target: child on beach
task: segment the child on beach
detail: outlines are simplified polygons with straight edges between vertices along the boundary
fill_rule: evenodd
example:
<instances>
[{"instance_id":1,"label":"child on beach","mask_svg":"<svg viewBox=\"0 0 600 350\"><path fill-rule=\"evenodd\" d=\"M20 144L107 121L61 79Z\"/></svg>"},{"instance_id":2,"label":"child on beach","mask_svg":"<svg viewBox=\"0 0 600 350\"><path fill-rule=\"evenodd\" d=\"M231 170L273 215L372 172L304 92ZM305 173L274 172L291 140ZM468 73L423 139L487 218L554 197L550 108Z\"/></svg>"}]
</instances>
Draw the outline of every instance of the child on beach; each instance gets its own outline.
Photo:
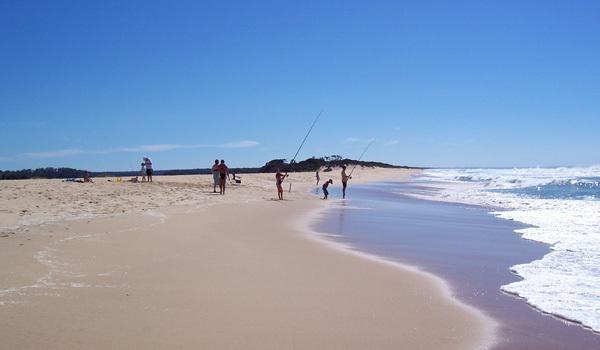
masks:
<instances>
[{"instance_id":1,"label":"child on beach","mask_svg":"<svg viewBox=\"0 0 600 350\"><path fill-rule=\"evenodd\" d=\"M329 185L329 184L333 184L333 183L332 179L327 180L322 186L323 194L324 192L324 198L322 199L327 199L329 193L327 189Z\"/></svg>"},{"instance_id":2,"label":"child on beach","mask_svg":"<svg viewBox=\"0 0 600 350\"><path fill-rule=\"evenodd\" d=\"M142 182L146 182L146 172L145 163L141 163L141 170Z\"/></svg>"},{"instance_id":3,"label":"child on beach","mask_svg":"<svg viewBox=\"0 0 600 350\"><path fill-rule=\"evenodd\" d=\"M283 193L284 191L282 186L283 180L288 176L287 172L286 174L282 174L279 169L278 168L275 176L276 180L276 185L278 194L278 198L279 200L283 200Z\"/></svg>"}]
</instances>

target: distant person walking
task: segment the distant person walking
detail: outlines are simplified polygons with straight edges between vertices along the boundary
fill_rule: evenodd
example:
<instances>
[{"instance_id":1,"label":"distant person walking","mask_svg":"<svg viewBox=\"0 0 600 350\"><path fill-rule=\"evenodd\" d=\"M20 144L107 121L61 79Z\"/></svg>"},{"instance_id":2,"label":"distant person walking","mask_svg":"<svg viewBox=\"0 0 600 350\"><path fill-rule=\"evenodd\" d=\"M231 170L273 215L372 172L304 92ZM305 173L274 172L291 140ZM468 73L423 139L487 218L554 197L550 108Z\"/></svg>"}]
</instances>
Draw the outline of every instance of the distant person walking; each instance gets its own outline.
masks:
<instances>
[{"instance_id":1,"label":"distant person walking","mask_svg":"<svg viewBox=\"0 0 600 350\"><path fill-rule=\"evenodd\" d=\"M286 172L286 174L282 174L280 170L278 168L275 176L276 180L276 185L278 194L278 198L279 200L283 200L283 194L284 190L283 189L282 184L284 180L288 175Z\"/></svg>"},{"instance_id":2,"label":"distant person walking","mask_svg":"<svg viewBox=\"0 0 600 350\"><path fill-rule=\"evenodd\" d=\"M328 186L331 184L333 184L333 180L331 178L322 185L322 190L324 194L324 198L322 199L328 199L328 194L329 194L328 190Z\"/></svg>"},{"instance_id":3,"label":"distant person walking","mask_svg":"<svg viewBox=\"0 0 600 350\"><path fill-rule=\"evenodd\" d=\"M216 189L218 185L219 187L220 185L220 173L219 160L217 159L215 159L214 164L212 167L212 172L214 185L213 188L213 193L217 193Z\"/></svg>"},{"instance_id":4,"label":"distant person walking","mask_svg":"<svg viewBox=\"0 0 600 350\"><path fill-rule=\"evenodd\" d=\"M343 199L345 199L347 183L349 179L352 179L352 177L347 175L346 172L346 166L342 166L342 171L341 173L342 181Z\"/></svg>"},{"instance_id":5,"label":"distant person walking","mask_svg":"<svg viewBox=\"0 0 600 350\"><path fill-rule=\"evenodd\" d=\"M225 194L226 182L229 176L229 169L223 160L222 159L219 165L219 173L220 179L219 184L220 190L220 194L223 195Z\"/></svg>"},{"instance_id":6,"label":"distant person walking","mask_svg":"<svg viewBox=\"0 0 600 350\"><path fill-rule=\"evenodd\" d=\"M142 182L146 182L146 170L145 163L142 162L141 165L141 171L140 171L142 178Z\"/></svg>"},{"instance_id":7,"label":"distant person walking","mask_svg":"<svg viewBox=\"0 0 600 350\"><path fill-rule=\"evenodd\" d=\"M148 157L144 157L143 160L146 169L147 181L149 182L153 182L153 167L152 160Z\"/></svg>"},{"instance_id":8,"label":"distant person walking","mask_svg":"<svg viewBox=\"0 0 600 350\"><path fill-rule=\"evenodd\" d=\"M318 169L315 174L316 180L316 186L318 186L320 181L320 177Z\"/></svg>"}]
</instances>

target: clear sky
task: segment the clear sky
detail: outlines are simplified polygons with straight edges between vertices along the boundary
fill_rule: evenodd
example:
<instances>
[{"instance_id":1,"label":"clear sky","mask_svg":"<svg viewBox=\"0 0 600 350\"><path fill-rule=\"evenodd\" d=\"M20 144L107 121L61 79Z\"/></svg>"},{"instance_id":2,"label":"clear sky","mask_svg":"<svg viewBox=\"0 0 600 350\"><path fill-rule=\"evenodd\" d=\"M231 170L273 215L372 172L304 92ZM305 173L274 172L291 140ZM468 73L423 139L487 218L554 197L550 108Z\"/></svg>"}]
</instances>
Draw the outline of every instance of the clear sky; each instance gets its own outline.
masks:
<instances>
[{"instance_id":1,"label":"clear sky","mask_svg":"<svg viewBox=\"0 0 600 350\"><path fill-rule=\"evenodd\" d=\"M209 167L215 158L225 158L231 166L258 166L273 158L291 158L316 114L323 109L323 115L298 158L335 154L357 158L370 138L376 141L364 158L405 165L424 166L519 166L588 165L600 163L600 1L316 1L52 1L0 0L0 170L48 166L66 166L91 170L118 170L137 169L143 155L152 157L157 169Z\"/></svg>"}]
</instances>

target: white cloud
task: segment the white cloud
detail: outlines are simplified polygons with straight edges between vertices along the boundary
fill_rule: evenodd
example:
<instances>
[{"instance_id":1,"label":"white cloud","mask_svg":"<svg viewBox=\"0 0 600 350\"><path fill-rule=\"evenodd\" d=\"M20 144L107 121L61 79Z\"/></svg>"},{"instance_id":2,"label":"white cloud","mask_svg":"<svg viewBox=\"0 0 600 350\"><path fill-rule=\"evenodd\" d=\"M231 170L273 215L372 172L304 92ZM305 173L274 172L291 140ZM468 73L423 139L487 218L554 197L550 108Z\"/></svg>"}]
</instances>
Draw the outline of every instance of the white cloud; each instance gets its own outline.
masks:
<instances>
[{"instance_id":1,"label":"white cloud","mask_svg":"<svg viewBox=\"0 0 600 350\"><path fill-rule=\"evenodd\" d=\"M24 153L24 157L35 159L54 158L65 157L78 155L86 152L79 149L64 149L62 150L51 151L41 152L34 152Z\"/></svg>"},{"instance_id":2,"label":"white cloud","mask_svg":"<svg viewBox=\"0 0 600 350\"><path fill-rule=\"evenodd\" d=\"M243 148L254 147L258 145L259 145L259 143L255 141L247 140L243 140L241 141L231 142L223 144L216 146L219 148Z\"/></svg>"},{"instance_id":3,"label":"white cloud","mask_svg":"<svg viewBox=\"0 0 600 350\"><path fill-rule=\"evenodd\" d=\"M368 138L362 139L364 138L350 137L349 137L344 140L344 141L348 143L368 143L373 142L376 140L373 138Z\"/></svg>"},{"instance_id":4,"label":"white cloud","mask_svg":"<svg viewBox=\"0 0 600 350\"><path fill-rule=\"evenodd\" d=\"M390 140L386 142L385 141L385 145L390 145L388 146L399 144L400 141L398 140Z\"/></svg>"},{"instance_id":5,"label":"white cloud","mask_svg":"<svg viewBox=\"0 0 600 350\"><path fill-rule=\"evenodd\" d=\"M108 153L131 152L159 152L172 150L184 148L189 148L184 145L176 144L155 144L151 145L143 145L132 147L126 147L118 148L113 150L101 151L98 153Z\"/></svg>"},{"instance_id":6,"label":"white cloud","mask_svg":"<svg viewBox=\"0 0 600 350\"><path fill-rule=\"evenodd\" d=\"M92 150L70 149L59 150L53 151L33 152L24 153L23 156L34 159L51 158L55 158L71 156L83 154L106 154L121 153L125 152L129 153L150 152L161 152L182 149L215 148L246 148L258 146L260 142L248 140L242 140L219 144L193 144L189 145L179 144L158 144L142 145L130 147L123 147L101 150ZM7 160L11 158L0 157L0 161Z\"/></svg>"}]
</instances>

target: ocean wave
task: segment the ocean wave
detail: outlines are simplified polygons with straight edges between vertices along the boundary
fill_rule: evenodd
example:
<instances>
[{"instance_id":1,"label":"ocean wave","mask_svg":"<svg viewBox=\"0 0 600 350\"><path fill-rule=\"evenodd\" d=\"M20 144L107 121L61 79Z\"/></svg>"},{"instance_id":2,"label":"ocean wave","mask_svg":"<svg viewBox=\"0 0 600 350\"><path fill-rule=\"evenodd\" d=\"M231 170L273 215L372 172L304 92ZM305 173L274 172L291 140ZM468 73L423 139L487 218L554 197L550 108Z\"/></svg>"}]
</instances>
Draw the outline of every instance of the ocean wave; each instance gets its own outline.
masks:
<instances>
[{"instance_id":1,"label":"ocean wave","mask_svg":"<svg viewBox=\"0 0 600 350\"><path fill-rule=\"evenodd\" d=\"M550 244L552 252L533 262L513 266L511 270L524 279L504 286L502 290L521 297L540 310L577 322L596 331L600 331L600 255L600 166L584 168L477 169L436 169L427 172L421 181L435 184L441 191L428 194L442 200L488 206L493 214L501 218L518 221L532 226L517 230L524 238Z\"/></svg>"}]
</instances>

